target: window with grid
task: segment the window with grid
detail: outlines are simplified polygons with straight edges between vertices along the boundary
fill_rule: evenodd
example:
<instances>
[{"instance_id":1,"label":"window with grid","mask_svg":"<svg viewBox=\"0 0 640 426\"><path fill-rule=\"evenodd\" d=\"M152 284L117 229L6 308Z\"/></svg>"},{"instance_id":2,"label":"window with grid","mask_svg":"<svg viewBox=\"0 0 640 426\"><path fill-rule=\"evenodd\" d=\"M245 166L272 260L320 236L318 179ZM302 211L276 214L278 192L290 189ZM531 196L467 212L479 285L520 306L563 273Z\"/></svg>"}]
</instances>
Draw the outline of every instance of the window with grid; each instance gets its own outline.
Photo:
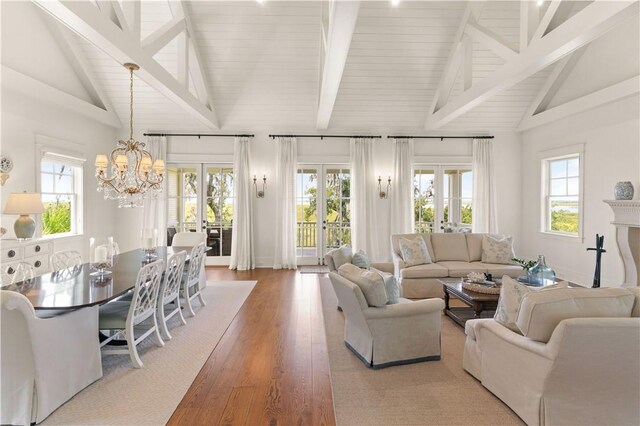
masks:
<instances>
[{"instance_id":1,"label":"window with grid","mask_svg":"<svg viewBox=\"0 0 640 426\"><path fill-rule=\"evenodd\" d=\"M45 152L41 160L40 167L40 192L45 211L40 217L40 231L42 236L73 234L82 234L82 166L84 160Z\"/></svg>"},{"instance_id":2,"label":"window with grid","mask_svg":"<svg viewBox=\"0 0 640 426\"><path fill-rule=\"evenodd\" d=\"M543 164L543 169L545 185L543 217L543 232L562 234L572 236L580 236L581 210L580 201L581 193L580 154L576 153L558 158L544 159Z\"/></svg>"}]
</instances>

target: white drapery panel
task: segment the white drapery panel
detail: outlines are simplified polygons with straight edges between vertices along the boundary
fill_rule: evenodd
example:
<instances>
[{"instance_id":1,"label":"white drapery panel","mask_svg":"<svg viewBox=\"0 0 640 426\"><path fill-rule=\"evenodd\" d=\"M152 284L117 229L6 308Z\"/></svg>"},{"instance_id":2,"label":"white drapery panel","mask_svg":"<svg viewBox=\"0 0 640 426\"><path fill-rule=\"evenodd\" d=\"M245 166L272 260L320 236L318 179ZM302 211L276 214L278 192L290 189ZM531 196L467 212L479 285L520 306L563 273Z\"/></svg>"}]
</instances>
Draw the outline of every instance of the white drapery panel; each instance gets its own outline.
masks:
<instances>
[{"instance_id":1,"label":"white drapery panel","mask_svg":"<svg viewBox=\"0 0 640 426\"><path fill-rule=\"evenodd\" d=\"M296 138L278 138L276 142L276 197L275 232L274 263L274 269L296 269L296 259L296 184L297 162L297 143Z\"/></svg>"},{"instance_id":2,"label":"white drapery panel","mask_svg":"<svg viewBox=\"0 0 640 426\"><path fill-rule=\"evenodd\" d=\"M156 228L158 231L158 245L166 245L166 235L167 221L166 217L167 203L167 176L165 172L165 177L162 183L162 191L155 196L147 196L144 201L143 210L142 229L149 228ZM152 156L153 160L160 159L166 162L166 149L167 143L166 136L149 136L145 147Z\"/></svg>"},{"instance_id":3,"label":"white drapery panel","mask_svg":"<svg viewBox=\"0 0 640 426\"><path fill-rule=\"evenodd\" d=\"M377 178L375 174L373 158L374 140L369 138L350 139L351 179L351 225L352 245L355 250L364 250L372 260L379 260L383 258L379 250L378 236L380 233L379 224L377 220L377 210L374 197L378 197Z\"/></svg>"},{"instance_id":4,"label":"white drapery panel","mask_svg":"<svg viewBox=\"0 0 640 426\"><path fill-rule=\"evenodd\" d=\"M492 141L489 139L473 139L473 217L472 224L473 232L490 233L498 233L497 210L494 170L494 164L492 150Z\"/></svg>"},{"instance_id":5,"label":"white drapery panel","mask_svg":"<svg viewBox=\"0 0 640 426\"><path fill-rule=\"evenodd\" d=\"M413 154L414 152L412 139L393 139L393 164L392 187L389 198L391 213L390 231L391 235L410 233L414 232L414 188L413 175L414 171Z\"/></svg>"},{"instance_id":6,"label":"white drapery panel","mask_svg":"<svg viewBox=\"0 0 640 426\"><path fill-rule=\"evenodd\" d=\"M231 256L229 269L246 270L254 269L255 265L253 223L253 196L252 189L253 183L251 178L250 157L250 139L247 137L236 137L234 143L234 190L232 239Z\"/></svg>"}]
</instances>

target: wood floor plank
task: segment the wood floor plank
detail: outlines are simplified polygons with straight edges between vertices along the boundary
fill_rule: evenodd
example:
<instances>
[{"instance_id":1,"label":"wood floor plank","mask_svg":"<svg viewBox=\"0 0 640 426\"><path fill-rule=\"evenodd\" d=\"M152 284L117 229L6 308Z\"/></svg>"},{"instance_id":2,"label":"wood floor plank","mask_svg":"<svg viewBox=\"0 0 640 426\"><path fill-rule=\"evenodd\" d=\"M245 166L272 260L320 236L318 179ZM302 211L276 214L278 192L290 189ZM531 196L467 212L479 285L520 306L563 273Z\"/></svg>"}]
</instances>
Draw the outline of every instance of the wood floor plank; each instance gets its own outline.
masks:
<instances>
[{"instance_id":1,"label":"wood floor plank","mask_svg":"<svg viewBox=\"0 0 640 426\"><path fill-rule=\"evenodd\" d=\"M207 267L207 280L258 280L257 284L204 365L169 421L169 425L241 424L254 425L335 425L329 368L317 275L267 269L240 272Z\"/></svg>"}]
</instances>

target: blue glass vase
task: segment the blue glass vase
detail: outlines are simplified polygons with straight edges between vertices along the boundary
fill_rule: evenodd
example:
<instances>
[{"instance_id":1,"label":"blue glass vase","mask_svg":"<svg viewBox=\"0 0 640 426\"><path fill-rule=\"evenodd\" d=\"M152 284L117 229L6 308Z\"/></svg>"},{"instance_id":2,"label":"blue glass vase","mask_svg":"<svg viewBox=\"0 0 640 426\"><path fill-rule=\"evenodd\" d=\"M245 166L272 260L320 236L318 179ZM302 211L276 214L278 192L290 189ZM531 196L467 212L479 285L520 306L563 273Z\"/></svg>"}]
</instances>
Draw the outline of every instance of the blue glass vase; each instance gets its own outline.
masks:
<instances>
[{"instance_id":1,"label":"blue glass vase","mask_svg":"<svg viewBox=\"0 0 640 426\"><path fill-rule=\"evenodd\" d=\"M530 285L535 286L544 286L554 284L556 275L554 271L546 265L544 255L539 255L538 261L528 272L528 280Z\"/></svg>"}]
</instances>

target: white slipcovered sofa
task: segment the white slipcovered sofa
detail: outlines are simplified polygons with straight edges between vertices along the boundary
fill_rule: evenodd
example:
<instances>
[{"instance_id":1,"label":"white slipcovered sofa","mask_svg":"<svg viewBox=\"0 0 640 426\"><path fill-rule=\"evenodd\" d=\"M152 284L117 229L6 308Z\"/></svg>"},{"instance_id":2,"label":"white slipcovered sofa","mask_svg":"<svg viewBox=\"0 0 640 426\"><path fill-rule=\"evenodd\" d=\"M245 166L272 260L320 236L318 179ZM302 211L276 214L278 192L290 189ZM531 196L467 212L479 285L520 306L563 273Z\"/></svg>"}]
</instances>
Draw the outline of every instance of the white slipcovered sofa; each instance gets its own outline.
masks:
<instances>
[{"instance_id":1,"label":"white slipcovered sofa","mask_svg":"<svg viewBox=\"0 0 640 426\"><path fill-rule=\"evenodd\" d=\"M445 303L439 299L412 301L401 298L399 303L380 307L369 307L359 286L334 272L330 272L329 277L345 317L345 325L344 338L346 346L354 352L367 366L375 369L403 364L440 359L440 335L441 313Z\"/></svg>"},{"instance_id":2,"label":"white slipcovered sofa","mask_svg":"<svg viewBox=\"0 0 640 426\"><path fill-rule=\"evenodd\" d=\"M583 288L533 292L524 297L516 322L523 335L508 329L492 319L468 320L465 327L466 339L463 362L464 369L476 378L489 390L504 402L529 425L640 425L640 289L605 288L599 289Z\"/></svg>"},{"instance_id":3,"label":"white slipcovered sofa","mask_svg":"<svg viewBox=\"0 0 640 426\"><path fill-rule=\"evenodd\" d=\"M419 234L398 234L391 237L393 263L395 275L402 288L403 296L410 299L444 297L442 285L437 279L451 277L465 277L471 272L489 273L496 277L507 275L515 278L525 273L520 265L484 263L482 261L482 241L485 234L479 233L421 233ZM400 238L421 238L425 241L432 263L407 267L402 258L399 245Z\"/></svg>"}]
</instances>

